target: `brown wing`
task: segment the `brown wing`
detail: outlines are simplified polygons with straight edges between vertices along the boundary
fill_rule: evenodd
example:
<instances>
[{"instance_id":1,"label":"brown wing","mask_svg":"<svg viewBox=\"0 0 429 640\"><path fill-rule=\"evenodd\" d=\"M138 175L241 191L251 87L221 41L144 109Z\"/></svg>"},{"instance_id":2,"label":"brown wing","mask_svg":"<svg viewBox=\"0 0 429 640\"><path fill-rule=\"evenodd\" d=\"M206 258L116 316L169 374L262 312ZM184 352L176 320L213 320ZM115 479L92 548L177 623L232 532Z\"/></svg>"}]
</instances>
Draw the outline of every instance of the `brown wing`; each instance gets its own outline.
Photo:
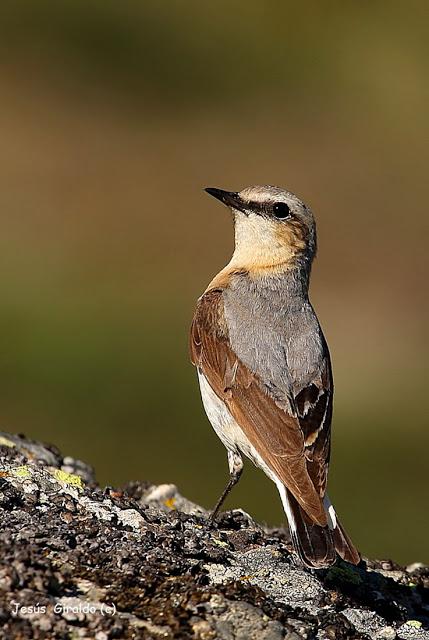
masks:
<instances>
[{"instance_id":1,"label":"brown wing","mask_svg":"<svg viewBox=\"0 0 429 640\"><path fill-rule=\"evenodd\" d=\"M279 406L259 379L237 358L230 345L223 311L222 290L214 289L204 294L198 303L191 328L190 341L191 360L202 372L217 396L225 402L229 410L251 443L267 465L287 487L312 521L326 527L327 520L322 501L326 482L327 460L329 456L329 429L315 432L318 412L324 409L329 411L328 402L320 399L325 393L320 391L308 398L303 394L297 397L297 417L292 416Z\"/></svg>"}]
</instances>

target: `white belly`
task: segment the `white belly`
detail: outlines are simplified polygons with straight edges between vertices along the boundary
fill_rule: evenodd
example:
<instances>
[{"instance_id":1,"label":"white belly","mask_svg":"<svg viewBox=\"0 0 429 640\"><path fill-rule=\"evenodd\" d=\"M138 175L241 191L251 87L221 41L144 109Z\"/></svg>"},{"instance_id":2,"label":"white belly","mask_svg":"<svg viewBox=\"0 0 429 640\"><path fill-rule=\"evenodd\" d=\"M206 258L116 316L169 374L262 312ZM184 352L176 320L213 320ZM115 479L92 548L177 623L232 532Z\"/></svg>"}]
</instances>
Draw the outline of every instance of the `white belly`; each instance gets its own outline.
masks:
<instances>
[{"instance_id":1,"label":"white belly","mask_svg":"<svg viewBox=\"0 0 429 640\"><path fill-rule=\"evenodd\" d=\"M202 373L198 370L198 376L202 400L205 411L210 422L216 433L228 451L236 452L238 450L252 460L254 464L262 469L270 479L276 482L276 478L272 471L266 465L238 424L230 413L226 405L214 392Z\"/></svg>"}]
</instances>

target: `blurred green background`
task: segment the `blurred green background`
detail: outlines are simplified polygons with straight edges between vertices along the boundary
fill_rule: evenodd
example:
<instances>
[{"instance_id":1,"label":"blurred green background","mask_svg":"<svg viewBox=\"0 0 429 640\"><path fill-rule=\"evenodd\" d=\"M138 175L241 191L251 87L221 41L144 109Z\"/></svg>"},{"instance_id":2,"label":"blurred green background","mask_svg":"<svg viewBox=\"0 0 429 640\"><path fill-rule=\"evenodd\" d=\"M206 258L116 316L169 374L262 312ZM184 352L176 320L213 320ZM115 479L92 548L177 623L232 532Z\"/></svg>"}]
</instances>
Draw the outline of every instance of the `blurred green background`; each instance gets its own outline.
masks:
<instances>
[{"instance_id":1,"label":"blurred green background","mask_svg":"<svg viewBox=\"0 0 429 640\"><path fill-rule=\"evenodd\" d=\"M133 478L176 483L183 494L207 506L213 505L228 476L225 452L203 414L194 370L187 360L187 333L196 299L231 255L233 236L228 212L201 192L205 185L237 190L254 183L280 184L300 194L317 215L320 248L312 279L312 298L331 348L336 386L330 493L348 530L365 555L429 562L427 361L428 105L428 5L424 2L292 2L100 1L2 2L0 10L0 294L1 298L0 407L1 427L55 443L65 452L93 463L102 482L116 485ZM276 488L250 465L228 503L274 525L284 521Z\"/></svg>"}]
</instances>

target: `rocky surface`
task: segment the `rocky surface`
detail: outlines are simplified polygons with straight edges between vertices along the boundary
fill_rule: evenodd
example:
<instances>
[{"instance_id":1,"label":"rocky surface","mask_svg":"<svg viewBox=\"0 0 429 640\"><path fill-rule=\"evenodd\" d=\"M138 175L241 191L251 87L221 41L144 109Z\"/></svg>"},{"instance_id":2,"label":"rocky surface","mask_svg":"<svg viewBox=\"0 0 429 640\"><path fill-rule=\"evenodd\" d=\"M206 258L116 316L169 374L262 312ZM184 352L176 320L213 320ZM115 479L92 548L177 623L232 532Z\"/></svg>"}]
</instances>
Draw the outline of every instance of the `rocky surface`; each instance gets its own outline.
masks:
<instances>
[{"instance_id":1,"label":"rocky surface","mask_svg":"<svg viewBox=\"0 0 429 640\"><path fill-rule=\"evenodd\" d=\"M0 435L0 639L58 638L107 640L113 638L229 640L332 639L355 638L429 640L429 568L416 564L405 569L390 561L364 561L356 568L340 562L328 571L307 571L295 564L286 532L262 528L241 511L226 512L215 527L209 525L206 511L180 496L175 486L132 483L121 489L99 488L90 467L70 458L63 458L57 449L4 433Z\"/></svg>"}]
</instances>

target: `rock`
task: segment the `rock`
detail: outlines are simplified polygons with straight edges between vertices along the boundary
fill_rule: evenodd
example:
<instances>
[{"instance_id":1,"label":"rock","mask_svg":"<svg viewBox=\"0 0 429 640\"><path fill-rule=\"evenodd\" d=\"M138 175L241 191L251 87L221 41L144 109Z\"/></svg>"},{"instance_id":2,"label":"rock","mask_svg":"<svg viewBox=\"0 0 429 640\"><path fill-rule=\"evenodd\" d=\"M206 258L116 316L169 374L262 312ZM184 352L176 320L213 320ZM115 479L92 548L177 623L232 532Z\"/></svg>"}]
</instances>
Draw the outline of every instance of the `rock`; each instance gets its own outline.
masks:
<instances>
[{"instance_id":1,"label":"rock","mask_svg":"<svg viewBox=\"0 0 429 640\"><path fill-rule=\"evenodd\" d=\"M0 433L0 616L1 638L95 638L99 640L138 638L172 638L203 640L270 640L312 638L327 640L369 638L376 640L429 640L429 568L416 562L405 569L391 561L363 561L357 568L340 561L327 571L310 571L298 566L286 531L263 528L240 510L223 513L215 527L209 524L207 511L181 496L176 486L131 482L123 488L99 488L91 466L63 455L55 448L17 436Z\"/></svg>"},{"instance_id":2,"label":"rock","mask_svg":"<svg viewBox=\"0 0 429 640\"><path fill-rule=\"evenodd\" d=\"M390 626L386 626L388 627L383 627L376 633L375 638L378 640L396 640L394 639L398 637L394 628Z\"/></svg>"},{"instance_id":3,"label":"rock","mask_svg":"<svg viewBox=\"0 0 429 640\"><path fill-rule=\"evenodd\" d=\"M405 624L401 625L398 630L398 637L402 640L429 640L429 630L423 628L423 623L419 620L408 620Z\"/></svg>"},{"instance_id":4,"label":"rock","mask_svg":"<svg viewBox=\"0 0 429 640\"><path fill-rule=\"evenodd\" d=\"M343 609L343 615L352 623L356 630L373 638L378 640L387 636L393 631L393 638L397 637L394 628L386 626L386 621L380 616L373 611L352 608Z\"/></svg>"}]
</instances>

